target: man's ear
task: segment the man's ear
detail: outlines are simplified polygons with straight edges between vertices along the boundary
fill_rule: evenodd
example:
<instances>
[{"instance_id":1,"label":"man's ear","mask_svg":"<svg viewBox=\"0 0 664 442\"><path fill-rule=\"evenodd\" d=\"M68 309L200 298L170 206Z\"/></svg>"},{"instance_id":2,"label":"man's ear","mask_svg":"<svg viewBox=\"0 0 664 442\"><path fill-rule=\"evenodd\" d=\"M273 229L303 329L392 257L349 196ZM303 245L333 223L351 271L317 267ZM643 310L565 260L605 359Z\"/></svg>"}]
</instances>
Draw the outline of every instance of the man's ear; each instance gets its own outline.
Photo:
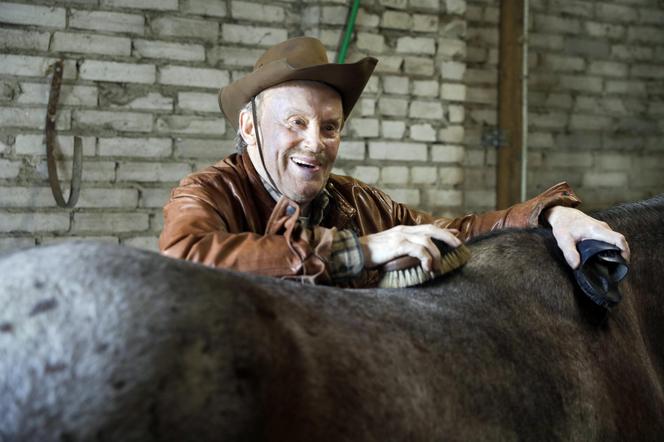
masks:
<instances>
[{"instance_id":1,"label":"man's ear","mask_svg":"<svg viewBox=\"0 0 664 442\"><path fill-rule=\"evenodd\" d=\"M239 128L240 134L247 145L252 145L256 144L256 141L252 113L246 110L241 110L239 117Z\"/></svg>"}]
</instances>

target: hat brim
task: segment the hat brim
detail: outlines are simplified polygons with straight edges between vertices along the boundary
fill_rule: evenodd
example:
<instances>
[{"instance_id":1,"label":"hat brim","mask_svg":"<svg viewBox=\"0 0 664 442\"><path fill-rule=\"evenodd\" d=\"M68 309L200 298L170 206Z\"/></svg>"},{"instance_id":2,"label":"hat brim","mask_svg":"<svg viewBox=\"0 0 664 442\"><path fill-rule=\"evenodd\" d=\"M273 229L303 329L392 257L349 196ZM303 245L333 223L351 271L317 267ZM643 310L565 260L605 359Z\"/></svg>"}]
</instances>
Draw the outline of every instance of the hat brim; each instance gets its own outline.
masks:
<instances>
[{"instance_id":1,"label":"hat brim","mask_svg":"<svg viewBox=\"0 0 664 442\"><path fill-rule=\"evenodd\" d=\"M249 100L262 91L287 81L298 80L306 80L322 82L334 88L340 95L342 100L344 119L347 118L360 96L376 65L378 59L371 57L366 57L357 62L346 64L323 64L298 69L290 66L285 58L270 63L221 89L219 93L219 104L223 114L236 131L238 127L240 111Z\"/></svg>"}]
</instances>

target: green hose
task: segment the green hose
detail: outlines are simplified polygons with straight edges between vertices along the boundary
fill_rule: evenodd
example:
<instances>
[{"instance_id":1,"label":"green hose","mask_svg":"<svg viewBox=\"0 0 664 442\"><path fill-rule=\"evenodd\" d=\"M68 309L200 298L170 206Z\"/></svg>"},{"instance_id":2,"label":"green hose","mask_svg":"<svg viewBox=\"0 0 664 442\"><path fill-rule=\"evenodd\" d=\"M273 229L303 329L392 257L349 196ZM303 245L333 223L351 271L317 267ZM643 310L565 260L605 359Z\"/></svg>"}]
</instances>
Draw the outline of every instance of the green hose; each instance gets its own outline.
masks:
<instances>
[{"instance_id":1,"label":"green hose","mask_svg":"<svg viewBox=\"0 0 664 442\"><path fill-rule=\"evenodd\" d=\"M360 0L354 0L349 16L343 38L341 46L338 52L337 63L342 64L344 63L350 42L354 26L359 8Z\"/></svg>"}]
</instances>

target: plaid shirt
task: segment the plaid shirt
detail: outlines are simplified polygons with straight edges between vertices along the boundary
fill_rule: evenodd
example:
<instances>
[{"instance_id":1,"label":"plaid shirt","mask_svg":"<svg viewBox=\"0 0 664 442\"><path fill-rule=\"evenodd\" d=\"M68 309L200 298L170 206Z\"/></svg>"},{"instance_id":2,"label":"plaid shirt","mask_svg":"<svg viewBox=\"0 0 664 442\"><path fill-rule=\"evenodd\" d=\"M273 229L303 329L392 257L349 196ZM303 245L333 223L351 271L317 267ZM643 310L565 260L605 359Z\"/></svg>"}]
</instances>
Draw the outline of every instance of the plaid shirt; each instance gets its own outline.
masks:
<instances>
[{"instance_id":1,"label":"plaid shirt","mask_svg":"<svg viewBox=\"0 0 664 442\"><path fill-rule=\"evenodd\" d=\"M333 239L331 256L328 264L331 278L335 282L339 282L351 279L359 275L364 267L364 256L356 233L351 230L337 230ZM308 216L302 216L298 219L304 228L308 228L319 225L329 204L330 198L330 193L324 188L311 203ZM277 201L281 198L281 194L269 183L260 176L261 180L265 188L274 200Z\"/></svg>"}]
</instances>

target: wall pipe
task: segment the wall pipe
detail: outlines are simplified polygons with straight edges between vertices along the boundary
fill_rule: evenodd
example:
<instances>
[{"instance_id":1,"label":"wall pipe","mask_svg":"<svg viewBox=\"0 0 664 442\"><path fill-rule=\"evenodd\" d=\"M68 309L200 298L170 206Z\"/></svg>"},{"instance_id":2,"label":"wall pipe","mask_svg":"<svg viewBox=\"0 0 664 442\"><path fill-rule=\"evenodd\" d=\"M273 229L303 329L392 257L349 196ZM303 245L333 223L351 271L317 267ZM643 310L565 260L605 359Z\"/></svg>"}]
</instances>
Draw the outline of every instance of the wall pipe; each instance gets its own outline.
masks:
<instances>
[{"instance_id":1,"label":"wall pipe","mask_svg":"<svg viewBox=\"0 0 664 442\"><path fill-rule=\"evenodd\" d=\"M351 7L345 30L340 48L338 52L337 59L337 63L343 64L345 61L353 30L359 8L360 0L354 0L354 1Z\"/></svg>"}]
</instances>

